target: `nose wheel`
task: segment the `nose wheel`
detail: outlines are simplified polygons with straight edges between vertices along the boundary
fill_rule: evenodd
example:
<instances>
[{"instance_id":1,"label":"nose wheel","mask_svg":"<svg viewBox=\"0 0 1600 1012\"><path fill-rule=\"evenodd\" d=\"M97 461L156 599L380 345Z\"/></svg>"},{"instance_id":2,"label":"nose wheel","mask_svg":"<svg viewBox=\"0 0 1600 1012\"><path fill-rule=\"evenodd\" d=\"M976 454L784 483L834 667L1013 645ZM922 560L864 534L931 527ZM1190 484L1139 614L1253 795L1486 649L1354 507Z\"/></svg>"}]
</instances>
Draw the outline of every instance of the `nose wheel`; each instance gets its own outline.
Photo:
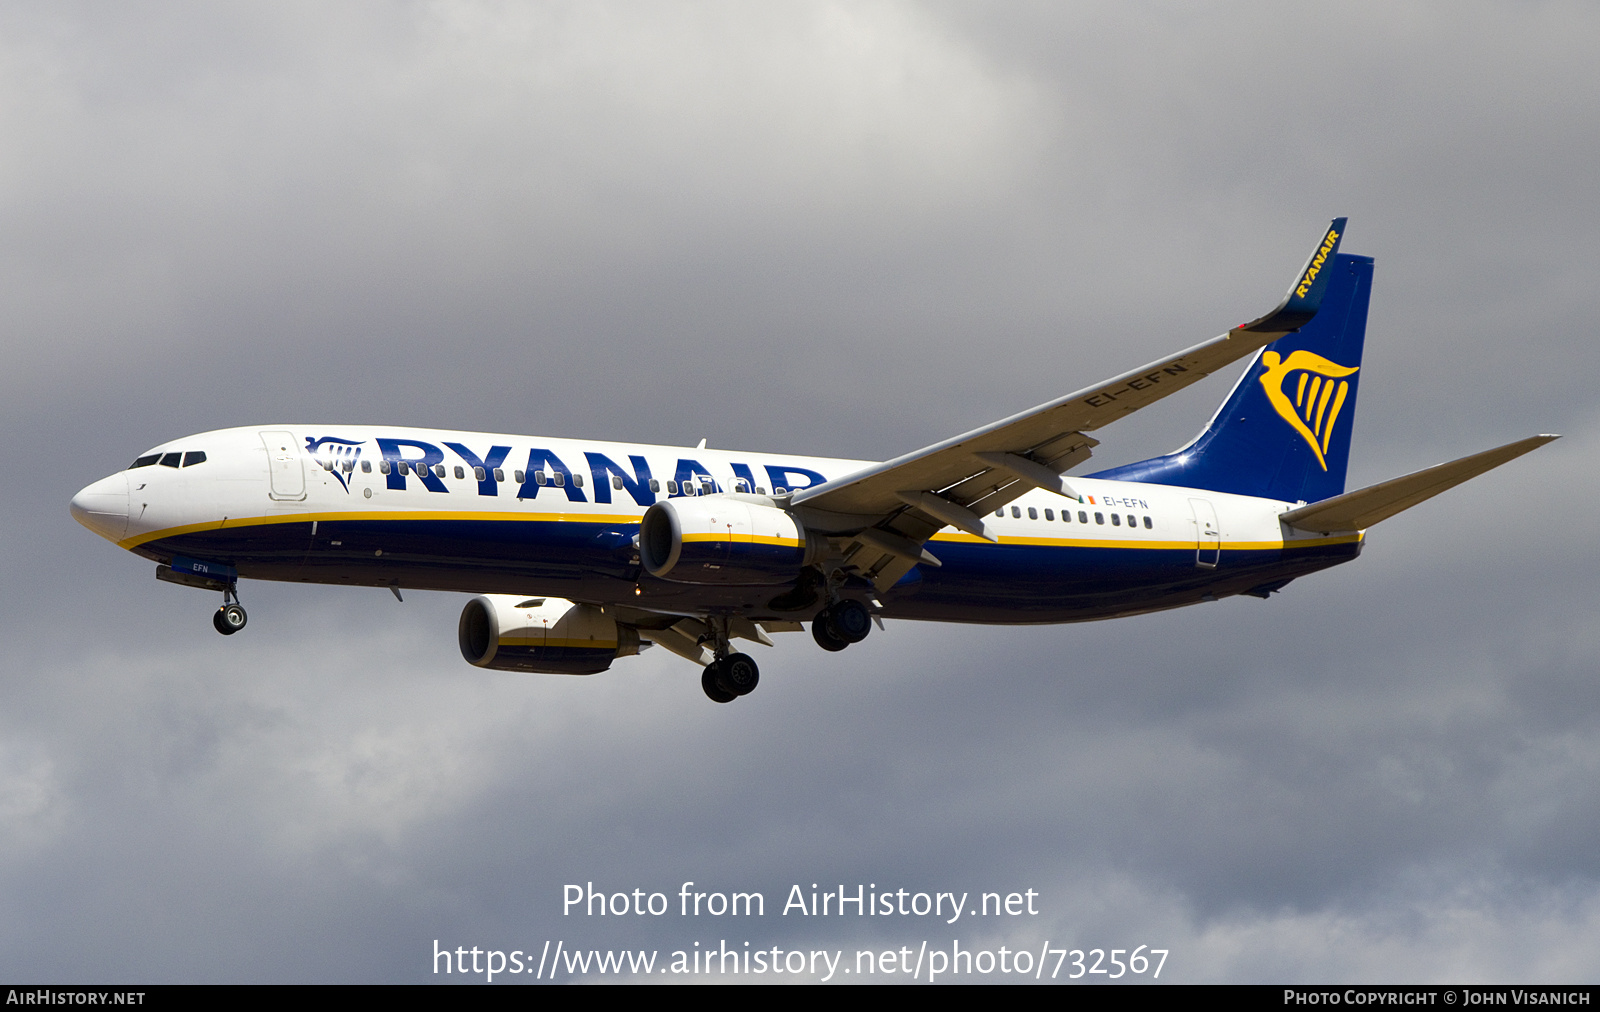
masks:
<instances>
[{"instance_id":1,"label":"nose wheel","mask_svg":"<svg viewBox=\"0 0 1600 1012\"><path fill-rule=\"evenodd\" d=\"M230 604L220 607L213 617L213 624L217 631L224 635L230 635L244 628L247 622L247 616L245 610L237 604Z\"/></svg>"},{"instance_id":2,"label":"nose wheel","mask_svg":"<svg viewBox=\"0 0 1600 1012\"><path fill-rule=\"evenodd\" d=\"M239 603L235 588L229 587L224 593L224 603L213 616L213 624L216 631L223 635L231 635L243 629L247 623L247 614Z\"/></svg>"}]
</instances>

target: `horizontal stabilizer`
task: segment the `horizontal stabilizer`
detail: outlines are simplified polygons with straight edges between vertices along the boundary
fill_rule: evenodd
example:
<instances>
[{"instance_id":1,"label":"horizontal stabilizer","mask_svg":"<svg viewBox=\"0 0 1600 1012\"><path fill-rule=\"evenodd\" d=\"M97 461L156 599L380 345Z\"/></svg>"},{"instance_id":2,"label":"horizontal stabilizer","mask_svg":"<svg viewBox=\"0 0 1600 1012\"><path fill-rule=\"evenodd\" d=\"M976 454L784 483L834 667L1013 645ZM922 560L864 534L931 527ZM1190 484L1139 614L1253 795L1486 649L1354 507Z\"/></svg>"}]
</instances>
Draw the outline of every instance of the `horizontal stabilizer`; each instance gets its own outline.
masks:
<instances>
[{"instance_id":1,"label":"horizontal stabilizer","mask_svg":"<svg viewBox=\"0 0 1600 1012\"><path fill-rule=\"evenodd\" d=\"M1364 529L1395 515L1436 495L1556 439L1558 435L1542 434L1432 467L1289 511L1279 517L1283 523L1307 531L1327 532Z\"/></svg>"}]
</instances>

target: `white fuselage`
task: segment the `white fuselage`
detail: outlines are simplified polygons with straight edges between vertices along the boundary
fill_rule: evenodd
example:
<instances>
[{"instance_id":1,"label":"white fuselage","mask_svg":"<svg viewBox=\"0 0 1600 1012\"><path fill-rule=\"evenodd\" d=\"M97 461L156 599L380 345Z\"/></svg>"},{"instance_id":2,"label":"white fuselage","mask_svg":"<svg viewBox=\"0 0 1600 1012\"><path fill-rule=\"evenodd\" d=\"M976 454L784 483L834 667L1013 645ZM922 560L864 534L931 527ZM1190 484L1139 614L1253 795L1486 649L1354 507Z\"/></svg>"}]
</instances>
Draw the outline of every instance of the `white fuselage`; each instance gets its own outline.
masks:
<instances>
[{"instance_id":1,"label":"white fuselage","mask_svg":"<svg viewBox=\"0 0 1600 1012\"><path fill-rule=\"evenodd\" d=\"M646 508L661 499L727 492L779 495L861 470L872 462L746 452L392 427L275 425L213 431L162 444L141 457L159 459L95 482L74 499L74 515L109 541L163 562L178 554L233 565L245 577L451 590L557 594L603 604L608 600L688 614L719 606L761 612L760 594L712 591L640 577L631 539ZM924 570L883 596L887 614L972 621L1066 621L1159 608L1246 590L1257 575L1267 585L1283 565L1287 578L1354 556L1359 534L1324 536L1288 529L1276 519L1291 503L1166 486L1074 477L1082 502L1034 489L985 519L998 544L946 527L928 545L944 566Z\"/></svg>"}]
</instances>

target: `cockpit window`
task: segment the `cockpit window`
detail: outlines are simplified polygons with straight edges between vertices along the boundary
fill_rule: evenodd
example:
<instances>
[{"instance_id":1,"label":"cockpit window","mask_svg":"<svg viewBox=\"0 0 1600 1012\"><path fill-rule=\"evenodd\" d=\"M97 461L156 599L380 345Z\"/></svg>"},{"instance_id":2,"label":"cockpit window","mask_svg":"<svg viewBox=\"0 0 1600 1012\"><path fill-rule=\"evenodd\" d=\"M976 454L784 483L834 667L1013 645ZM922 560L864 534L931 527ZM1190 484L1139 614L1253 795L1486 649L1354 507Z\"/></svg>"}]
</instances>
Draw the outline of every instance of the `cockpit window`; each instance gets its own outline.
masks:
<instances>
[{"instance_id":1,"label":"cockpit window","mask_svg":"<svg viewBox=\"0 0 1600 1012\"><path fill-rule=\"evenodd\" d=\"M130 466L129 469L145 467L158 464L169 467L175 468L192 466L206 461L207 457L205 451L187 451L185 452L153 453L138 457Z\"/></svg>"}]
</instances>

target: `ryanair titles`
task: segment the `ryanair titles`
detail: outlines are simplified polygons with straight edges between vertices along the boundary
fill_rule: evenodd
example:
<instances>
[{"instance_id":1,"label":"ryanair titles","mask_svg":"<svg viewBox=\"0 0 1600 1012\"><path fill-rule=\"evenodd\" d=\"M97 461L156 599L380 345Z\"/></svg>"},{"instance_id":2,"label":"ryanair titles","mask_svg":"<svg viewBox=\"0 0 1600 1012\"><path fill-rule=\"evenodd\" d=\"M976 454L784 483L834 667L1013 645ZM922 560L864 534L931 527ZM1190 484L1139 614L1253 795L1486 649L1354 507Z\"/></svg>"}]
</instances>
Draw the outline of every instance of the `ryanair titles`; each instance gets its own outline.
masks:
<instances>
[{"instance_id":1,"label":"ryanair titles","mask_svg":"<svg viewBox=\"0 0 1600 1012\"><path fill-rule=\"evenodd\" d=\"M419 486L429 492L448 493L445 476L473 477L479 496L497 496L503 483L517 486L517 498L534 499L543 491L563 494L570 502L612 503L614 492L624 492L640 506L650 507L664 491L669 498L729 491L785 493L823 483L826 477L814 470L789 464L763 464L760 477L747 463L730 463L733 481L719 481L699 459L678 458L667 479L657 479L646 456L629 453L625 464L600 451L583 451L583 463L574 467L550 448L529 448L525 460L508 445L473 448L462 442L444 441L442 445L409 436L375 438L377 453L372 460L361 456L362 441L330 437L304 436L306 455L350 489L344 476L358 468L369 473L374 466L391 492Z\"/></svg>"},{"instance_id":2,"label":"ryanair titles","mask_svg":"<svg viewBox=\"0 0 1600 1012\"><path fill-rule=\"evenodd\" d=\"M1304 274L1295 288L1295 296L1304 298L1337 242L1340 234L1334 229L1330 229L1326 235L1318 251L1313 257Z\"/></svg>"}]
</instances>

